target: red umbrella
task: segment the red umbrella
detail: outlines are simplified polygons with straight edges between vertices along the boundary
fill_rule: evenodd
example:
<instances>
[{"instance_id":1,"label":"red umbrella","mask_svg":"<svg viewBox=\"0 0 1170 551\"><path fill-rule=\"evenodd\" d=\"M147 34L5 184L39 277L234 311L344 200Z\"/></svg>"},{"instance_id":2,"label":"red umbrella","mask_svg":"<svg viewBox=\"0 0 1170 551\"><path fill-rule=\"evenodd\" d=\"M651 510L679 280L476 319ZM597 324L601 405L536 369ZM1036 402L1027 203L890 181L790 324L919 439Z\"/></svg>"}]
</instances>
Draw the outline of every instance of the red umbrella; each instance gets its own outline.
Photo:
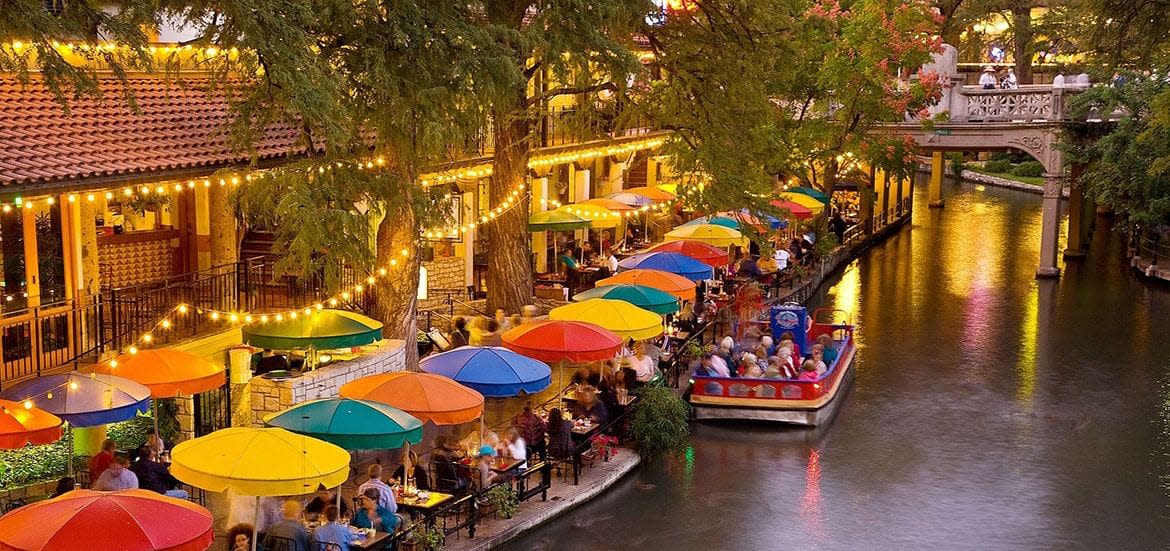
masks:
<instances>
[{"instance_id":1,"label":"red umbrella","mask_svg":"<svg viewBox=\"0 0 1170 551\"><path fill-rule=\"evenodd\" d=\"M770 204L779 208L788 210L792 216L798 219L807 219L813 217L813 212L808 208L792 201L777 199L779 200L772 200Z\"/></svg>"},{"instance_id":2,"label":"red umbrella","mask_svg":"<svg viewBox=\"0 0 1170 551\"><path fill-rule=\"evenodd\" d=\"M564 361L572 363L608 360L614 357L619 351L622 345L621 338L606 329L590 323L571 321L545 320L519 326L504 333L502 339L504 346L520 354L552 364Z\"/></svg>"},{"instance_id":3,"label":"red umbrella","mask_svg":"<svg viewBox=\"0 0 1170 551\"><path fill-rule=\"evenodd\" d=\"M657 244L649 250L656 252L673 252L681 254L713 267L726 266L729 262L729 256L726 250L702 242L690 240L679 240Z\"/></svg>"},{"instance_id":4,"label":"red umbrella","mask_svg":"<svg viewBox=\"0 0 1170 551\"><path fill-rule=\"evenodd\" d=\"M164 496L147 490L134 489L107 493L88 490L74 490L59 497L27 505L0 517L0 551L33 551L67 549L84 549L88 551L204 551L212 546L214 535L211 514L204 508L184 500Z\"/></svg>"}]
</instances>

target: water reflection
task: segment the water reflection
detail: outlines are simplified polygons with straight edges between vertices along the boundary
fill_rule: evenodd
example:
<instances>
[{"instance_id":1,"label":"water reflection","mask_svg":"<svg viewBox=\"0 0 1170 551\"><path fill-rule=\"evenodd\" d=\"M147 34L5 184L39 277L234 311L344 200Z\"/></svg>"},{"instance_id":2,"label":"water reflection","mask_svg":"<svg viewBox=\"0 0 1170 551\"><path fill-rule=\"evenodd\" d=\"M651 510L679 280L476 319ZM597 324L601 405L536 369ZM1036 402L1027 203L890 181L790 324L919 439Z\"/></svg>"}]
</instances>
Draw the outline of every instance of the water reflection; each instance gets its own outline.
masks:
<instances>
[{"instance_id":1,"label":"water reflection","mask_svg":"<svg viewBox=\"0 0 1170 551\"><path fill-rule=\"evenodd\" d=\"M673 549L1161 549L1170 545L1170 496L1162 482L1170 446L1170 339L1163 322L1170 318L1169 286L1150 286L1132 279L1114 236L1099 228L1087 258L1067 265L1062 280L1036 280L1040 207L1039 196L994 189L949 188L945 209L927 209L924 196L917 194L913 224L848 267L820 301L855 315L862 349L853 386L833 424L812 431L784 430L765 425L697 425L690 454L637 474L582 508L505 548L534 549L544 540L557 549ZM572 528L575 519L614 516L586 530ZM652 490L638 490L640 480L655 484Z\"/></svg>"}]
</instances>

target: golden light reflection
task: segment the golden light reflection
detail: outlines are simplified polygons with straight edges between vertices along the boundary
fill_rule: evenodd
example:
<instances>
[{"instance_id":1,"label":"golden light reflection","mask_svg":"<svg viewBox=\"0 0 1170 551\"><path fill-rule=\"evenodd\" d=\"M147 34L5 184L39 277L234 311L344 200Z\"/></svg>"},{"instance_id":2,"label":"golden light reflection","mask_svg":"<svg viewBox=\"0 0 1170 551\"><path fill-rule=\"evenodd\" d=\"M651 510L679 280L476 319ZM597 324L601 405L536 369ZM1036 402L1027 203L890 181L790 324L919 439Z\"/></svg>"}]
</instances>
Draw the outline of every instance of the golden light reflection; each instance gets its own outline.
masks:
<instances>
[{"instance_id":1,"label":"golden light reflection","mask_svg":"<svg viewBox=\"0 0 1170 551\"><path fill-rule=\"evenodd\" d=\"M861 274L857 263L853 262L847 266L839 281L829 289L828 294L834 298L829 302L837 309L845 313L850 320L855 320L860 307Z\"/></svg>"},{"instance_id":2,"label":"golden light reflection","mask_svg":"<svg viewBox=\"0 0 1170 551\"><path fill-rule=\"evenodd\" d=\"M1018 377L1016 396L1021 405L1030 405L1034 396L1037 355L1037 345L1039 317L1039 298L1038 287L1033 285L1030 289L1027 297L1024 302L1025 311L1020 330L1020 349L1016 369Z\"/></svg>"}]
</instances>

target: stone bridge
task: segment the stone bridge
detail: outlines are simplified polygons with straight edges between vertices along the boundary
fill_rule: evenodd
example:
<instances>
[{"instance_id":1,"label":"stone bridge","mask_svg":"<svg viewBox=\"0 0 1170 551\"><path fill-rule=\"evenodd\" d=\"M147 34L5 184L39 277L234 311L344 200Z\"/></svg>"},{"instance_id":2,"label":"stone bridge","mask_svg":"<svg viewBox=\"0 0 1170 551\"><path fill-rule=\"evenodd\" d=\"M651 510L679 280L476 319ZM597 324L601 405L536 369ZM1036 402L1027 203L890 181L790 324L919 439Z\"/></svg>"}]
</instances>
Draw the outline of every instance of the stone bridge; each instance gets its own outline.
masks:
<instances>
[{"instance_id":1,"label":"stone bridge","mask_svg":"<svg viewBox=\"0 0 1170 551\"><path fill-rule=\"evenodd\" d=\"M950 79L940 102L930 110L931 121L913 120L887 127L911 136L921 149L931 154L931 175L929 187L930 207L943 207L941 184L944 172L944 153L949 151L968 152L1018 150L1028 153L1044 166L1044 181L1040 259L1036 275L1043 277L1059 276L1058 254L1062 191L1067 179L1074 181L1080 170L1079 166L1067 167L1060 145L1062 123L1067 120L1066 110L1068 99L1086 88L1072 86L1028 85L1013 89L986 90L962 85L962 79L954 70L948 71L945 52L929 70L936 70ZM1084 225L1086 207L1080 189L1074 185L1070 188L1068 245L1065 256L1081 256L1086 237Z\"/></svg>"}]
</instances>

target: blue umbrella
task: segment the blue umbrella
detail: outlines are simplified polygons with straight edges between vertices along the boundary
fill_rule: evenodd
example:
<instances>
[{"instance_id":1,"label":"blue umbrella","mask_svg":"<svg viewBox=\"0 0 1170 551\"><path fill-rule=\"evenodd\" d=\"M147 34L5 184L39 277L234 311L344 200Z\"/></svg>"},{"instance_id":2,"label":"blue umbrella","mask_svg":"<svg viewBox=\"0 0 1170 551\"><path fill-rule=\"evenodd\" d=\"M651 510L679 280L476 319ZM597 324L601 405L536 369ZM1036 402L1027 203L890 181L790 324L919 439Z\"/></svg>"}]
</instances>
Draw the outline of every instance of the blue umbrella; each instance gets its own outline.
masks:
<instances>
[{"instance_id":1,"label":"blue umbrella","mask_svg":"<svg viewBox=\"0 0 1170 551\"><path fill-rule=\"evenodd\" d=\"M88 427L123 421L134 418L137 414L146 412L150 406L150 390L145 386L122 377L74 371L61 374L43 376L20 383L0 393L2 398L20 402L27 400L37 407L56 415L75 427Z\"/></svg>"},{"instance_id":2,"label":"blue umbrella","mask_svg":"<svg viewBox=\"0 0 1170 551\"><path fill-rule=\"evenodd\" d=\"M713 271L712 267L683 254L671 252L650 252L631 256L619 262L619 271L635 269L649 269L663 271L679 275L694 281L713 279Z\"/></svg>"},{"instance_id":3,"label":"blue umbrella","mask_svg":"<svg viewBox=\"0 0 1170 551\"><path fill-rule=\"evenodd\" d=\"M450 378L488 397L506 397L517 396L521 392L532 394L545 389L551 385L551 368L545 363L516 353L502 347L465 346L424 358L420 363L420 369L425 372Z\"/></svg>"}]
</instances>

